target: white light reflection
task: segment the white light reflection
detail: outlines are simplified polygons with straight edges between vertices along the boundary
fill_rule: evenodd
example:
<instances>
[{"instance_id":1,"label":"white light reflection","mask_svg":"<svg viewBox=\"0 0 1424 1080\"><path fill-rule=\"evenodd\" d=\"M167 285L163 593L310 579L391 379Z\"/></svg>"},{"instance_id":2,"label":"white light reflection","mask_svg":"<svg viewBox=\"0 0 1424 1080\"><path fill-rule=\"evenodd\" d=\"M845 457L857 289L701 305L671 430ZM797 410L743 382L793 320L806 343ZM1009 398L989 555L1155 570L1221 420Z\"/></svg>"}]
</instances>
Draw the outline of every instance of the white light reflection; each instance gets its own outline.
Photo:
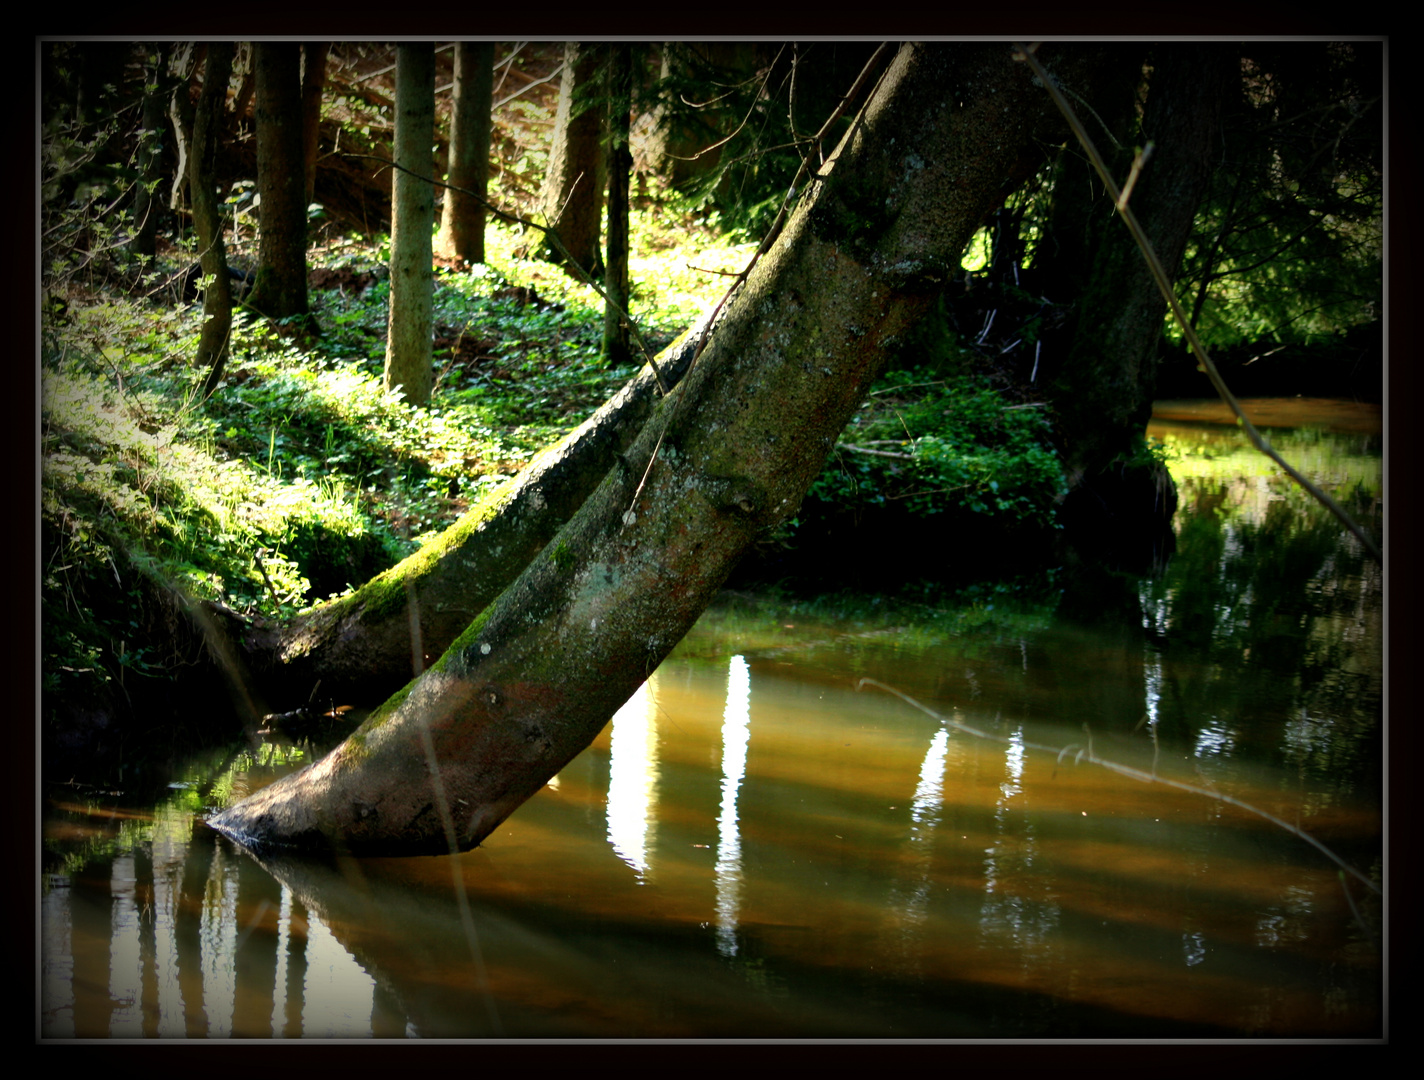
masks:
<instances>
[{"instance_id":1,"label":"white light reflection","mask_svg":"<svg viewBox=\"0 0 1424 1080\"><path fill-rule=\"evenodd\" d=\"M888 963L906 977L920 974L923 960L925 927L928 919L932 886L933 839L940 820L943 802L943 779L948 757L949 737L947 729L941 728L932 738L922 765L910 809L911 822L903 877L892 878L886 906L895 915L889 924L893 948L882 953L882 961Z\"/></svg>"},{"instance_id":2,"label":"white light reflection","mask_svg":"<svg viewBox=\"0 0 1424 1080\"><path fill-rule=\"evenodd\" d=\"M1008 745L1005 755L1005 775L993 815L995 837L993 846L985 850L985 894L980 911L981 939L1011 942L1025 965L1038 962L1059 925L1061 908L1035 871L1039 846L1035 828L1021 803L1011 806L1010 802L1022 796L1026 754L1023 726L1016 726L1008 735Z\"/></svg>"},{"instance_id":3,"label":"white light reflection","mask_svg":"<svg viewBox=\"0 0 1424 1080\"><path fill-rule=\"evenodd\" d=\"M640 883L648 878L650 838L654 823L659 773L656 720L657 705L651 676L613 716L610 743L610 777L607 810L607 837L616 854L636 872Z\"/></svg>"},{"instance_id":4,"label":"white light reflection","mask_svg":"<svg viewBox=\"0 0 1424 1080\"><path fill-rule=\"evenodd\" d=\"M912 824L911 836L913 840L922 841L929 839L942 803L942 786L948 746L948 730L941 728L933 738L921 769L920 776L912 802L911 816Z\"/></svg>"},{"instance_id":5,"label":"white light reflection","mask_svg":"<svg viewBox=\"0 0 1424 1080\"><path fill-rule=\"evenodd\" d=\"M139 912L136 903L136 888L137 880L135 858L131 852L115 857L111 868L110 889L112 899L111 914L109 981L110 1014L109 1035L114 1038L137 1038L143 1035L142 996L142 971Z\"/></svg>"},{"instance_id":6,"label":"white light reflection","mask_svg":"<svg viewBox=\"0 0 1424 1080\"><path fill-rule=\"evenodd\" d=\"M236 966L238 867L225 859L223 846L217 845L214 850L200 918L200 949L203 1007L207 1020L207 1037L223 1038L230 1037L236 999Z\"/></svg>"},{"instance_id":7,"label":"white light reflection","mask_svg":"<svg viewBox=\"0 0 1424 1080\"><path fill-rule=\"evenodd\" d=\"M718 846L715 876L717 920L717 948L725 956L735 956L738 948L736 939L742 878L741 855L737 807L739 789L745 774L749 727L750 683L749 666L743 656L732 656L729 667L727 696L722 729L722 795L718 823Z\"/></svg>"},{"instance_id":8,"label":"white light reflection","mask_svg":"<svg viewBox=\"0 0 1424 1080\"><path fill-rule=\"evenodd\" d=\"M287 1007L288 956L292 943L291 925L292 913L292 893L285 884L281 884L278 924L277 959L273 990L273 1008L271 1018L273 1038L282 1038L285 1034Z\"/></svg>"},{"instance_id":9,"label":"white light reflection","mask_svg":"<svg viewBox=\"0 0 1424 1080\"><path fill-rule=\"evenodd\" d=\"M155 816L151 852L153 899L151 914L158 1010L156 1033L161 1038L186 1036L186 1019L178 967L177 913L181 905L181 883L188 850L187 838L191 833L191 819L168 804Z\"/></svg>"},{"instance_id":10,"label":"white light reflection","mask_svg":"<svg viewBox=\"0 0 1424 1080\"><path fill-rule=\"evenodd\" d=\"M303 994L302 1030L304 1037L332 1038L372 1036L375 982L339 942L312 911L308 910L305 948L306 966Z\"/></svg>"}]
</instances>

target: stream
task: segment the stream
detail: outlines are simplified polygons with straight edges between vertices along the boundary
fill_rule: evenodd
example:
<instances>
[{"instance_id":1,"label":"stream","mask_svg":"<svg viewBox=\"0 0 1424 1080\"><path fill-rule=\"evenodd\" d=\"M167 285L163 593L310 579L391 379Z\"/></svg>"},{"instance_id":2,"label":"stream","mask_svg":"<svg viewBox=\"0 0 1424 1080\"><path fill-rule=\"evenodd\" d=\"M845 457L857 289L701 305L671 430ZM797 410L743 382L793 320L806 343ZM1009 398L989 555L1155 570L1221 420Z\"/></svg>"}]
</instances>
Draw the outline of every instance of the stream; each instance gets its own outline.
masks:
<instances>
[{"instance_id":1,"label":"stream","mask_svg":"<svg viewBox=\"0 0 1424 1080\"><path fill-rule=\"evenodd\" d=\"M204 816L310 762L320 749L273 739L187 758L145 795L45 783L39 860L41 1039L256 1038L1381 1038L1385 1024L1380 886L1383 879L1383 569L1205 402L1161 402L1148 435L1165 443L1180 494L1174 550L1153 577L1058 580L1052 589L985 589L954 608L883 603L792 605L730 594L709 612L588 749L474 851L452 858L293 861L255 857L205 827ZM1384 497L1378 407L1284 398L1247 404L1275 446L1379 535Z\"/></svg>"}]
</instances>

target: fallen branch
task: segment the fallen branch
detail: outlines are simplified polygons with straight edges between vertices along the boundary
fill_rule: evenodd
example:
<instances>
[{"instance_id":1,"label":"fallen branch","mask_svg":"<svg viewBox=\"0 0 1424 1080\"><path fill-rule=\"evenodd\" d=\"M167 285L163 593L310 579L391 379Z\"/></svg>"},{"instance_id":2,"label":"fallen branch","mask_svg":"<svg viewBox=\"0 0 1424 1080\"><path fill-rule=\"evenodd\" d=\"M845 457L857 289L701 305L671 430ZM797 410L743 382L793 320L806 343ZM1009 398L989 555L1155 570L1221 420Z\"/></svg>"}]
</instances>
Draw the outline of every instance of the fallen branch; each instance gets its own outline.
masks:
<instances>
[{"instance_id":1,"label":"fallen branch","mask_svg":"<svg viewBox=\"0 0 1424 1080\"><path fill-rule=\"evenodd\" d=\"M1270 813L1244 801L1223 793L1163 777L1101 758L1092 751L1091 739L1086 748L1074 745L1055 747L1025 741L1014 745L1056 754L1059 762L1075 750L1074 763L1087 762L1142 782L1160 784L1238 807L1279 827L1317 849L1344 872L1349 873L1376 894L1382 893L1380 887L1369 878L1339 857L1321 842L1299 828ZM857 684L857 691L869 684L895 696L946 726L979 738L1007 744L1009 740L988 733L934 711L898 689L871 678L862 678Z\"/></svg>"}]
</instances>

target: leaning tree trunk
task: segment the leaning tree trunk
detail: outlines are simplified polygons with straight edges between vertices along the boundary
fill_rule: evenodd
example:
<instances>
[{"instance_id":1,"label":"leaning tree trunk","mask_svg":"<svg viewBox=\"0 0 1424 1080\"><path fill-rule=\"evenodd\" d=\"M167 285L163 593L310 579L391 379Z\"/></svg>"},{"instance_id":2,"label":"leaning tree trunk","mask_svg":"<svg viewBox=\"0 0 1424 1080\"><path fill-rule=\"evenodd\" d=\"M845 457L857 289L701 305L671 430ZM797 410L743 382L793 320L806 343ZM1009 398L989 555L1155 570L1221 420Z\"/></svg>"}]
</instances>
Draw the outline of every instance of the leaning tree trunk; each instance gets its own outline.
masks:
<instances>
[{"instance_id":1,"label":"leaning tree trunk","mask_svg":"<svg viewBox=\"0 0 1424 1080\"><path fill-rule=\"evenodd\" d=\"M432 357L433 310L432 233L434 214L431 149L434 137L434 49L431 43L398 44L394 157L398 166L393 181L390 269L390 306L384 384L389 392L401 388L408 403L421 407L429 404L434 380Z\"/></svg>"},{"instance_id":2,"label":"leaning tree trunk","mask_svg":"<svg viewBox=\"0 0 1424 1080\"><path fill-rule=\"evenodd\" d=\"M485 262L484 230L486 218L484 200L487 193L490 149L493 78L493 43L459 42L455 47L448 185L443 202L440 231L434 243L437 253L473 264Z\"/></svg>"},{"instance_id":3,"label":"leaning tree trunk","mask_svg":"<svg viewBox=\"0 0 1424 1080\"><path fill-rule=\"evenodd\" d=\"M234 51L232 42L212 42L208 46L203 85L194 117L190 172L191 199L202 273L205 280L203 323L196 361L196 366L210 369L204 384L204 395L212 395L221 379L227 354L232 319L230 281L227 270L220 204L216 190L215 163Z\"/></svg>"},{"instance_id":4,"label":"leaning tree trunk","mask_svg":"<svg viewBox=\"0 0 1424 1080\"><path fill-rule=\"evenodd\" d=\"M306 318L308 311L306 252L306 210L302 120L301 55L298 43L265 41L254 43L256 76L256 128L260 229L259 263L248 307L272 319Z\"/></svg>"},{"instance_id":5,"label":"leaning tree trunk","mask_svg":"<svg viewBox=\"0 0 1424 1080\"><path fill-rule=\"evenodd\" d=\"M244 634L245 660L271 700L282 702L283 710L308 699L319 682L326 697L345 702L375 703L385 699L446 650L473 617L485 609L543 549L597 487L602 478L630 447L659 399L658 383L674 386L692 363L705 319L656 358L657 372L647 366L570 436L537 455L519 476L480 501L437 539L347 596L318 606L281 629L252 629Z\"/></svg>"},{"instance_id":6,"label":"leaning tree trunk","mask_svg":"<svg viewBox=\"0 0 1424 1080\"><path fill-rule=\"evenodd\" d=\"M979 223L1037 164L1040 140L1063 137L1053 105L1006 45L904 46L872 99L736 300L695 367L657 409L628 454L522 576L473 622L437 663L374 713L352 736L314 766L275 783L212 819L213 826L248 845L334 848L357 854L445 853L474 846L584 748L688 630L754 540L792 514L897 340L927 308ZM1041 51L1055 76L1085 95L1088 49L1046 47Z\"/></svg>"}]
</instances>

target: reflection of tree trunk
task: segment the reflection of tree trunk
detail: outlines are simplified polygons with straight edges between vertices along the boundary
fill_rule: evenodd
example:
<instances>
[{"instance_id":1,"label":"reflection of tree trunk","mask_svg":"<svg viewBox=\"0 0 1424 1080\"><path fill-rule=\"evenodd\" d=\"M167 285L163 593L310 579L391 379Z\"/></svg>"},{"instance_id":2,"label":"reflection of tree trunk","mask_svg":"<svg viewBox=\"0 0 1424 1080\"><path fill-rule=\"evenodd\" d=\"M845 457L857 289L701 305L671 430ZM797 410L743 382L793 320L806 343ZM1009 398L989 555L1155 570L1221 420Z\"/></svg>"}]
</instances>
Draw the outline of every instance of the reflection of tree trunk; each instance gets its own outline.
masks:
<instances>
[{"instance_id":1,"label":"reflection of tree trunk","mask_svg":"<svg viewBox=\"0 0 1424 1080\"><path fill-rule=\"evenodd\" d=\"M453 99L450 135L448 182L451 186L444 193L440 233L435 240L435 249L442 255L472 263L484 263L485 206L480 200L486 196L489 165L493 79L493 43L460 42L455 46Z\"/></svg>"},{"instance_id":2,"label":"reflection of tree trunk","mask_svg":"<svg viewBox=\"0 0 1424 1080\"><path fill-rule=\"evenodd\" d=\"M234 49L231 43L211 42L208 47L202 91L194 115L190 176L191 197L202 272L208 283L204 290L204 314L196 364L210 369L204 384L204 394L213 393L221 379L227 355L231 321L231 294L225 252L220 204L216 188L215 163Z\"/></svg>"},{"instance_id":3,"label":"reflection of tree trunk","mask_svg":"<svg viewBox=\"0 0 1424 1080\"><path fill-rule=\"evenodd\" d=\"M432 359L433 310L432 235L434 216L431 149L434 137L434 49L431 43L405 43L398 45L394 160L402 168L394 170L390 266L390 309L384 383L389 392L401 387L407 402L421 407L429 403L434 379Z\"/></svg>"},{"instance_id":4,"label":"reflection of tree trunk","mask_svg":"<svg viewBox=\"0 0 1424 1080\"><path fill-rule=\"evenodd\" d=\"M565 58L549 166L541 201L541 213L548 226L557 231L559 239L572 258L586 273L596 278L602 275L602 259L599 247L600 221L604 180L600 142L601 110L597 108L590 91L596 84L597 58L592 50L573 41L565 45ZM558 263L563 257L550 250L545 256Z\"/></svg>"},{"instance_id":5,"label":"reflection of tree trunk","mask_svg":"<svg viewBox=\"0 0 1424 1080\"><path fill-rule=\"evenodd\" d=\"M696 366L657 410L619 464L523 574L467 628L437 663L389 701L324 760L265 789L212 819L217 828L255 846L337 847L356 853L440 853L474 846L588 744L697 619L746 549L793 513L890 351L932 302L977 224L1037 165L1040 139L1062 137L1061 123L1051 102L1005 45L903 46L877 93L731 307ZM1080 88L1092 50L1046 48L1058 79ZM944 86L961 87L956 109L944 107Z\"/></svg>"}]
</instances>

